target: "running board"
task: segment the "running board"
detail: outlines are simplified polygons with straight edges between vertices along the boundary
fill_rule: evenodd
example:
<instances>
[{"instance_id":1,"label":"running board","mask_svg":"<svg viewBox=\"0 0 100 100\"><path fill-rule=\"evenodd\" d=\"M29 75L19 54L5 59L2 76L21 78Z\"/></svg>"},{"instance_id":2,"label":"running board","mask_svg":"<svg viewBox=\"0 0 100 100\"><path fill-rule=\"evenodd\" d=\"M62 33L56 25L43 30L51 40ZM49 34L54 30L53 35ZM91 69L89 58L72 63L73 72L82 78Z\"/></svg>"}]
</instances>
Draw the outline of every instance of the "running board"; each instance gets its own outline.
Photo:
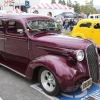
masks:
<instances>
[{"instance_id":1,"label":"running board","mask_svg":"<svg viewBox=\"0 0 100 100\"><path fill-rule=\"evenodd\" d=\"M27 77L21 73L20 73L13 69L1 63L0 64L0 65L8 69L9 69L14 72L24 77Z\"/></svg>"}]
</instances>

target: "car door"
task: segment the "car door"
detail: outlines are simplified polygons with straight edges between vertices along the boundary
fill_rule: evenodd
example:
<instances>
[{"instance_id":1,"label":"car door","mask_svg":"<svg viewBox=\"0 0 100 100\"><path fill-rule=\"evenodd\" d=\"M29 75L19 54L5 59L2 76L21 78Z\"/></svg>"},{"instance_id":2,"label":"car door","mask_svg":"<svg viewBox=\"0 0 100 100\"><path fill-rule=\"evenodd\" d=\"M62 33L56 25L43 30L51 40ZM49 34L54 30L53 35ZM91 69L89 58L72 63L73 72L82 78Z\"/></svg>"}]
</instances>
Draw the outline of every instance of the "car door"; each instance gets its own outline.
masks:
<instances>
[{"instance_id":1,"label":"car door","mask_svg":"<svg viewBox=\"0 0 100 100\"><path fill-rule=\"evenodd\" d=\"M6 61L11 65L13 66L10 66L11 68L23 74L25 74L26 69L29 61L28 56L28 39L26 34L25 34L23 25L19 22L21 21L12 20L8 20L6 24L7 28L7 29L5 37L6 38L5 45Z\"/></svg>"},{"instance_id":2,"label":"car door","mask_svg":"<svg viewBox=\"0 0 100 100\"><path fill-rule=\"evenodd\" d=\"M83 34L85 38L90 38L92 30L91 29L92 23L90 22L84 22L80 24L79 27L79 32ZM78 30L77 29L77 31L78 31Z\"/></svg>"},{"instance_id":3,"label":"car door","mask_svg":"<svg viewBox=\"0 0 100 100\"><path fill-rule=\"evenodd\" d=\"M91 37L92 39L96 45L100 45L100 22L95 22L93 25L93 27Z\"/></svg>"},{"instance_id":4,"label":"car door","mask_svg":"<svg viewBox=\"0 0 100 100\"><path fill-rule=\"evenodd\" d=\"M0 60L6 59L5 58L5 53L4 49L5 37L5 30L4 19L0 19Z\"/></svg>"}]
</instances>

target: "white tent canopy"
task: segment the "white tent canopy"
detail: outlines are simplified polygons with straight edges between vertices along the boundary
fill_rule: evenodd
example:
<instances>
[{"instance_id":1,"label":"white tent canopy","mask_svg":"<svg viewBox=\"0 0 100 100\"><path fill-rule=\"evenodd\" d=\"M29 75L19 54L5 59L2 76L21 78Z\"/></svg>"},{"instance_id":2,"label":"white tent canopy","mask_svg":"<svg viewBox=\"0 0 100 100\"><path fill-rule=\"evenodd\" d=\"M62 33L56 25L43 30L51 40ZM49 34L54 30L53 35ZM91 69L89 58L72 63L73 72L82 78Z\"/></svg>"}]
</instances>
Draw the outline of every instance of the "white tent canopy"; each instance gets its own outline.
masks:
<instances>
[{"instance_id":1,"label":"white tent canopy","mask_svg":"<svg viewBox=\"0 0 100 100\"><path fill-rule=\"evenodd\" d=\"M52 12L53 17L54 16L59 14L63 12L70 12L74 13L74 9L71 7L65 6L67 5L56 4L42 3L39 4L34 6L33 6L28 9L28 12L31 13L35 10L38 10L39 12L39 14L47 15L48 12Z\"/></svg>"}]
</instances>

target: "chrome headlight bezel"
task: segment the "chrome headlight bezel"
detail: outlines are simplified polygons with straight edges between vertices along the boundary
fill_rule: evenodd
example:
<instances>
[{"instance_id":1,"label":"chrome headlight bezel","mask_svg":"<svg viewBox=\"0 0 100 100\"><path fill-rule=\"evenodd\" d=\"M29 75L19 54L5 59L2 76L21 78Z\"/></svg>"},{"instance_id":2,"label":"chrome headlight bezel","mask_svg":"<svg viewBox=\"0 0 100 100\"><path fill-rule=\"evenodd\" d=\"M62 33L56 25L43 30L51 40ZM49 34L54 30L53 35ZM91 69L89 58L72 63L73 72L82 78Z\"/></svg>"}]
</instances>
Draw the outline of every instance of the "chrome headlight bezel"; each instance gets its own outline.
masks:
<instances>
[{"instance_id":1,"label":"chrome headlight bezel","mask_svg":"<svg viewBox=\"0 0 100 100\"><path fill-rule=\"evenodd\" d=\"M76 54L76 58L78 61L82 61L84 58L84 52L82 50L78 50Z\"/></svg>"}]
</instances>

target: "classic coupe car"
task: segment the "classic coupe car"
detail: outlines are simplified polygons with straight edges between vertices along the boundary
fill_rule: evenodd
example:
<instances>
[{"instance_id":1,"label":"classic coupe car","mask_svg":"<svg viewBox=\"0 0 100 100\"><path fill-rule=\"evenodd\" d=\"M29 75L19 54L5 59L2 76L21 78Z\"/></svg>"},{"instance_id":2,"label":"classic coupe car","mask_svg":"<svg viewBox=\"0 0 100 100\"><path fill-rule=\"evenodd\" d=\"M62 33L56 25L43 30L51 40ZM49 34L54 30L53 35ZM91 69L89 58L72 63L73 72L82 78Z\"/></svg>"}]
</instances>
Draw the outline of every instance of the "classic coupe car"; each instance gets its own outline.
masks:
<instances>
[{"instance_id":1,"label":"classic coupe car","mask_svg":"<svg viewBox=\"0 0 100 100\"><path fill-rule=\"evenodd\" d=\"M67 92L72 92L78 89L79 88L83 89L81 90L83 91L91 86L93 82L97 83L98 82L99 74L98 73L99 69L98 52L100 50L98 46L98 51L95 45L92 41L85 39L74 38L69 36L62 35L61 30L59 25L53 18L45 16L39 15L16 15L6 14L1 17L0 18L0 64L5 67L21 75L29 80L35 79L39 79L38 80L44 92L50 95L57 95L60 91Z\"/></svg>"},{"instance_id":2,"label":"classic coupe car","mask_svg":"<svg viewBox=\"0 0 100 100\"><path fill-rule=\"evenodd\" d=\"M97 46L100 45L100 19L82 19L84 20L80 20L76 26L75 25L71 33L71 36L76 37L83 38L87 38L92 40Z\"/></svg>"}]
</instances>

